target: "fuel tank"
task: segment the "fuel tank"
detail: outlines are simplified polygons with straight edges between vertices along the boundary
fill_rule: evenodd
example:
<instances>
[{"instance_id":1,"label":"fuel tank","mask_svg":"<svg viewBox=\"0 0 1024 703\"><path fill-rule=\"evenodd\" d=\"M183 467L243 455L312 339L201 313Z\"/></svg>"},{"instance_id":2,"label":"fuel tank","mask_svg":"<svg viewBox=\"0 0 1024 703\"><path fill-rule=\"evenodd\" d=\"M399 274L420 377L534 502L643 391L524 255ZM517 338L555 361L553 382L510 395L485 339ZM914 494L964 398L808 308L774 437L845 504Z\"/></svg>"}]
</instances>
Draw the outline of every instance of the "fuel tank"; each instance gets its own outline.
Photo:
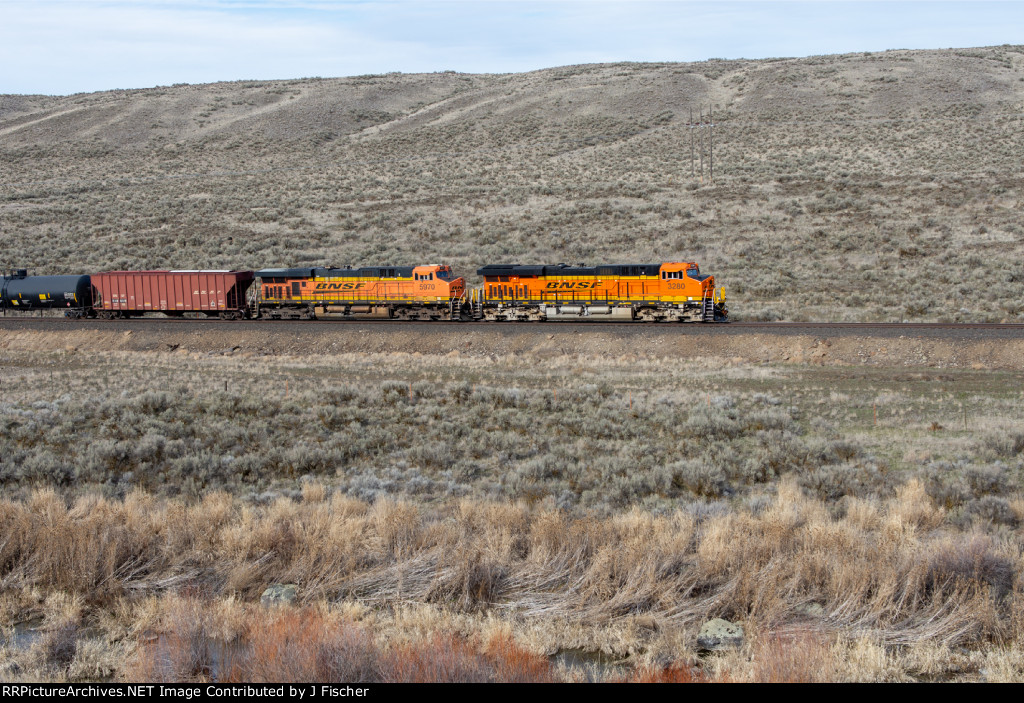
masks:
<instances>
[{"instance_id":1,"label":"fuel tank","mask_svg":"<svg viewBox=\"0 0 1024 703\"><path fill-rule=\"evenodd\" d=\"M22 269L0 277L0 308L12 310L71 309L89 307L92 303L91 279L89 275L28 276L26 270Z\"/></svg>"}]
</instances>

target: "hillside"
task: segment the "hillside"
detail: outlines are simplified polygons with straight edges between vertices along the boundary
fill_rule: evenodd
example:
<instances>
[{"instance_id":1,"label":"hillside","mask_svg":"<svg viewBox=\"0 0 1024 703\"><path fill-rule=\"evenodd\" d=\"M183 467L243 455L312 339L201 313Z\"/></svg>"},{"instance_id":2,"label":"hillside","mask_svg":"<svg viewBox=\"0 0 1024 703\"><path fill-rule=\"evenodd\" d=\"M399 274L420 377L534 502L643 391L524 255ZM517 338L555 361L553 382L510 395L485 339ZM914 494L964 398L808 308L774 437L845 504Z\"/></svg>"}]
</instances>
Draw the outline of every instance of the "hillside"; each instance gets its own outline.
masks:
<instances>
[{"instance_id":1,"label":"hillside","mask_svg":"<svg viewBox=\"0 0 1024 703\"><path fill-rule=\"evenodd\" d=\"M1024 46L1006 46L967 50L907 51L773 60L571 66L510 75L409 74L189 85L66 96L0 96L0 265L29 267L39 273L145 267L181 268L446 261L475 282L475 267L487 262L697 260L726 287L733 311L745 319L960 320L1023 320L1024 295L1021 156L1024 152ZM692 177L689 114L714 105L714 184Z\"/></svg>"}]
</instances>

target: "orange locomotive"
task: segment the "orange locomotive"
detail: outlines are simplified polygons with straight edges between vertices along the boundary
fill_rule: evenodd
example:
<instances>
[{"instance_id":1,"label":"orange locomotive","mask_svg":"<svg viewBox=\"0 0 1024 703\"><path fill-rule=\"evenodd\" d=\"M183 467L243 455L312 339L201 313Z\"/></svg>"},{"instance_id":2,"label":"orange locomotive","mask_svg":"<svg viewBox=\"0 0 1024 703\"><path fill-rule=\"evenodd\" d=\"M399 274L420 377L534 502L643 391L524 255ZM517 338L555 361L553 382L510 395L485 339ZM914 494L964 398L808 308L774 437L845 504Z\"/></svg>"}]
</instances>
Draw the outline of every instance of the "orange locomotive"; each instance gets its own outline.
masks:
<instances>
[{"instance_id":1,"label":"orange locomotive","mask_svg":"<svg viewBox=\"0 0 1024 703\"><path fill-rule=\"evenodd\" d=\"M314 319L318 317L375 317L414 320L457 320L461 318L465 289L464 279L455 276L449 267L444 265L424 265L411 267L386 266L352 269L322 268L266 269L255 272L260 284L253 287L250 302L259 316L271 318Z\"/></svg>"},{"instance_id":2,"label":"orange locomotive","mask_svg":"<svg viewBox=\"0 0 1024 703\"><path fill-rule=\"evenodd\" d=\"M710 322L727 319L727 311L723 292L715 287L714 276L700 274L698 264L691 262L671 262L659 264L632 264L588 266L548 265L544 266L514 265L490 265L480 268L477 273L485 279L479 296L474 296L474 312L478 309L485 320L588 320L695 321Z\"/></svg>"}]
</instances>

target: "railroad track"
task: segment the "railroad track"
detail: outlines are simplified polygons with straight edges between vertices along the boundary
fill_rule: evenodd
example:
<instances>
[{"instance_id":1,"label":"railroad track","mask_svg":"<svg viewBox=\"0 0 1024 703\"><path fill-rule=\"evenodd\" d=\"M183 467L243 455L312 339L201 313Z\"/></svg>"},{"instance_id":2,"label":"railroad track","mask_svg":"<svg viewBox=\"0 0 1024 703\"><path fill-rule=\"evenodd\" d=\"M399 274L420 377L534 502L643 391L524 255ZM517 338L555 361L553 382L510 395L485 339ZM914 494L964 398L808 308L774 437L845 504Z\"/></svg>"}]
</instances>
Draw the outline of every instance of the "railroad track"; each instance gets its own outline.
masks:
<instances>
[{"instance_id":1,"label":"railroad track","mask_svg":"<svg viewBox=\"0 0 1024 703\"><path fill-rule=\"evenodd\" d=\"M69 319L64 317L27 315L1 315L0 323L59 324L100 327L116 324L216 324L233 325L248 324L297 325L322 324L398 324L403 326L422 325L432 326L453 325L513 326L518 327L532 325L552 326L575 325L590 327L668 327L692 329L704 329L746 327L761 329L777 329L797 327L862 329L885 328L914 329L1024 329L1024 322L765 322L749 321L705 323L695 322L586 321L565 320L538 322L491 322L483 320L454 321L450 320L404 320L375 318L371 317L355 319L275 320L267 319L228 320L197 317L138 317L131 319L104 320L100 319Z\"/></svg>"},{"instance_id":2,"label":"railroad track","mask_svg":"<svg viewBox=\"0 0 1024 703\"><path fill-rule=\"evenodd\" d=\"M141 329L152 326L188 327L216 329L223 331L234 329L304 329L357 326L404 329L416 328L457 329L533 330L546 332L596 330L641 330L676 331L687 334L704 334L750 332L768 333L777 332L791 334L803 330L819 332L840 331L861 331L867 333L877 331L914 333L928 331L985 331L1011 334L1024 331L1024 323L858 322L757 322L751 321L708 324L694 323L586 322L562 321L535 322L441 321L408 321L377 319L344 320L336 319L320 319L312 321L288 320L242 320L228 321L213 319L145 317L127 320L72 320L59 317L9 316L0 316L0 330L29 329L43 329L68 330Z\"/></svg>"}]
</instances>

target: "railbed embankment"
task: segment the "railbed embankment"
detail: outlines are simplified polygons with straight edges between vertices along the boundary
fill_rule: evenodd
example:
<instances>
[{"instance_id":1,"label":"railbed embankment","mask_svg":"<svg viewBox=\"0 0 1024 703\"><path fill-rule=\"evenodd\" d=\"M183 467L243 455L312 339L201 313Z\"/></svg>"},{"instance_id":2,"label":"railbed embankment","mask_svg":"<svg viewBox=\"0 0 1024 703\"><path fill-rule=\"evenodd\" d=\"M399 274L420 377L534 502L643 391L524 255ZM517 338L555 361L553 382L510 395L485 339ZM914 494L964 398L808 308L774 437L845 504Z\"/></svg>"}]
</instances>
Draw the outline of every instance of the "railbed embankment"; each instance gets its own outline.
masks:
<instances>
[{"instance_id":1,"label":"railbed embankment","mask_svg":"<svg viewBox=\"0 0 1024 703\"><path fill-rule=\"evenodd\" d=\"M721 359L736 363L793 363L965 369L1016 369L1024 365L1024 330L997 326L933 327L853 327L718 325L630 325L553 323L541 324L514 323L498 324L339 322L239 322L138 320L128 321L82 321L14 319L0 320L0 350L88 352L119 351L172 352L183 354L254 356L317 356L354 353L399 353L480 357L520 356L538 361L562 355L622 359Z\"/></svg>"}]
</instances>

